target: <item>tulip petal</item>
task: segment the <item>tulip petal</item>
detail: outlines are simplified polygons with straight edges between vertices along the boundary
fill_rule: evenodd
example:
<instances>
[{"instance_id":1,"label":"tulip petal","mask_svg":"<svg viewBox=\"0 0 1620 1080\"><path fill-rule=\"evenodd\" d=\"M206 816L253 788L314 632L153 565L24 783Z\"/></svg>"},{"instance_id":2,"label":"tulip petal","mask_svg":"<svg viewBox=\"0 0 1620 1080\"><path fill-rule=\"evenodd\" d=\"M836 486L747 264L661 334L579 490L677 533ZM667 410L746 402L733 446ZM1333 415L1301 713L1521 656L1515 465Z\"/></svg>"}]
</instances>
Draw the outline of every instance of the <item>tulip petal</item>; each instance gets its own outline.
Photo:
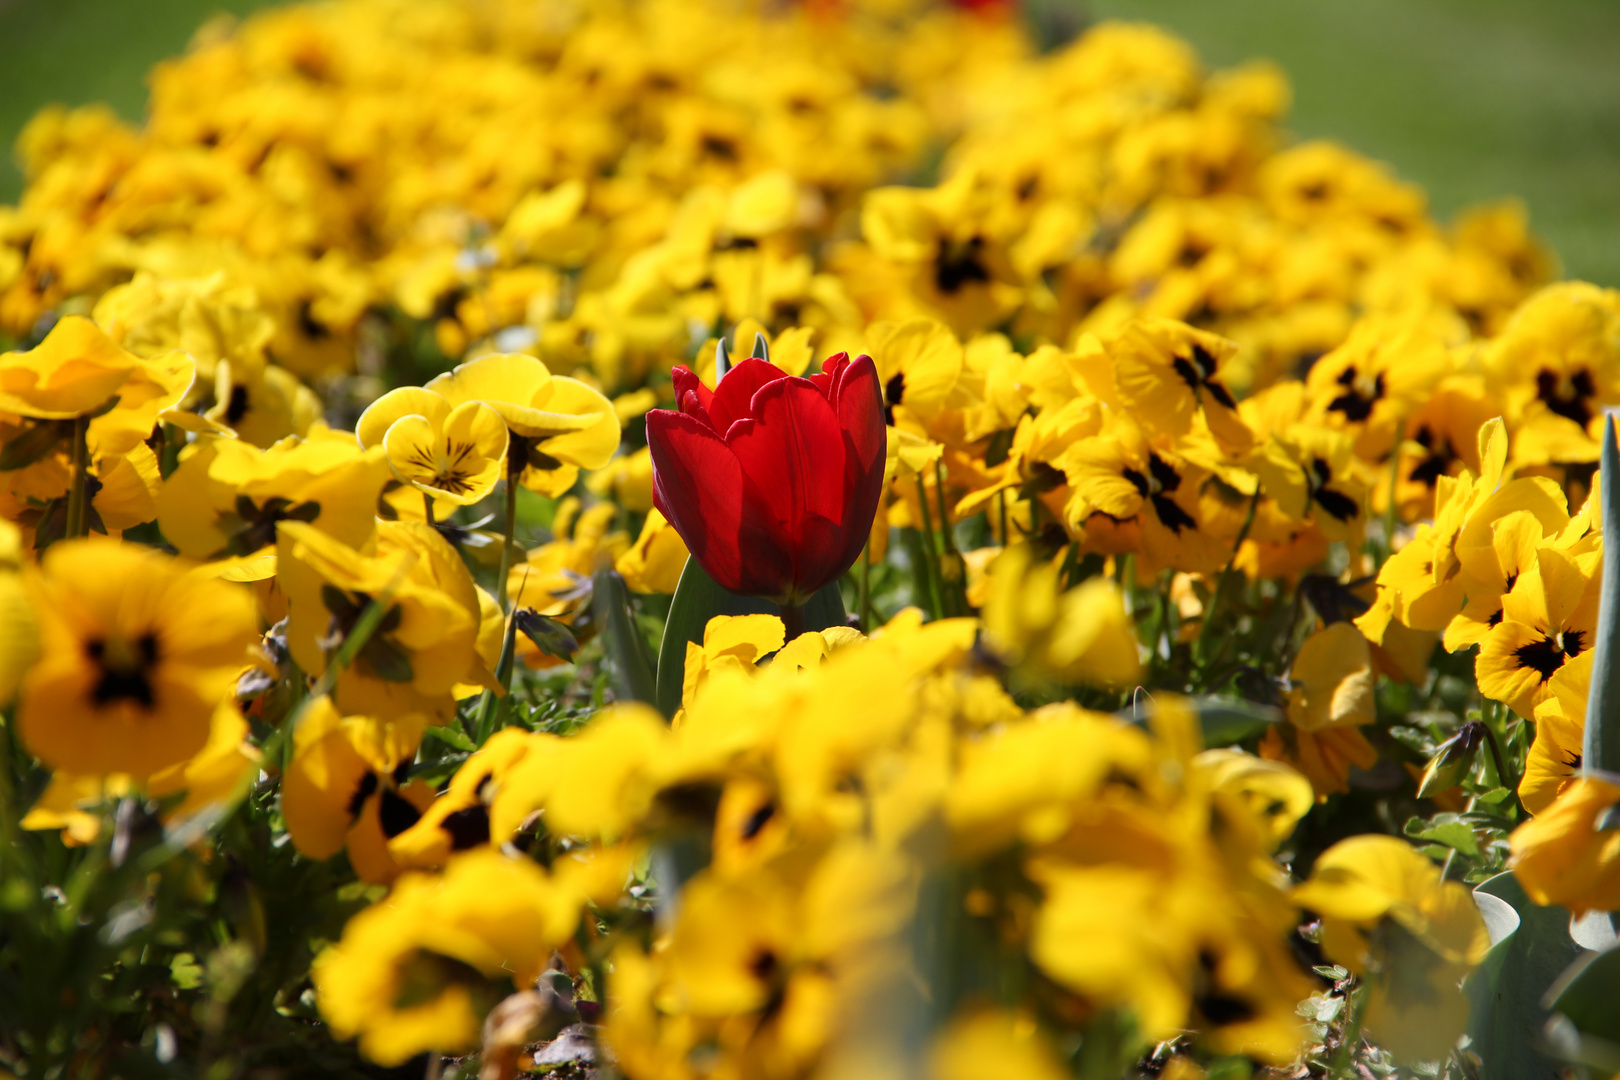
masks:
<instances>
[{"instance_id":1,"label":"tulip petal","mask_svg":"<svg viewBox=\"0 0 1620 1080\"><path fill-rule=\"evenodd\" d=\"M838 524L844 517L845 448L838 418L820 390L806 378L784 377L762 388L755 396L756 419L731 432L727 442L741 464L744 473L758 486L774 517L791 537L808 515L817 515Z\"/></svg>"},{"instance_id":2,"label":"tulip petal","mask_svg":"<svg viewBox=\"0 0 1620 1080\"><path fill-rule=\"evenodd\" d=\"M701 419L670 410L651 410L646 417L648 444L654 467L653 501L656 509L670 521L697 560L717 583L735 592L743 592L742 547L741 541L744 480L741 465L734 453Z\"/></svg>"},{"instance_id":3,"label":"tulip petal","mask_svg":"<svg viewBox=\"0 0 1620 1080\"><path fill-rule=\"evenodd\" d=\"M753 411L753 400L757 392L768 384L788 378L786 374L767 361L751 358L739 362L722 378L707 407L710 420L716 432L726 436L735 420L759 415Z\"/></svg>"},{"instance_id":4,"label":"tulip petal","mask_svg":"<svg viewBox=\"0 0 1620 1080\"><path fill-rule=\"evenodd\" d=\"M743 520L756 520L775 535L789 562L779 571L791 587L768 595L780 599L794 597L799 603L837 574L844 541L839 528L845 516L845 442L835 413L819 389L806 378L790 377L772 381L757 392L753 403L758 419L747 418L734 422L727 438L747 480Z\"/></svg>"},{"instance_id":5,"label":"tulip petal","mask_svg":"<svg viewBox=\"0 0 1620 1080\"><path fill-rule=\"evenodd\" d=\"M854 563L866 541L882 495L887 443L882 399L876 367L870 356L862 355L854 361L839 365L835 403L846 446L845 513L842 524L845 529L842 567L846 569Z\"/></svg>"},{"instance_id":6,"label":"tulip petal","mask_svg":"<svg viewBox=\"0 0 1620 1080\"><path fill-rule=\"evenodd\" d=\"M844 352L830 357L823 362L822 373L808 375L809 379L818 386L827 397L835 412L838 411L838 387L840 376L849 363L848 354Z\"/></svg>"},{"instance_id":7,"label":"tulip petal","mask_svg":"<svg viewBox=\"0 0 1620 1080\"><path fill-rule=\"evenodd\" d=\"M690 415L699 415L702 420L709 421L708 408L714 394L694 372L684 366L676 366L672 371L675 396L681 411ZM697 409L689 408L686 402L688 393L693 394Z\"/></svg>"}]
</instances>

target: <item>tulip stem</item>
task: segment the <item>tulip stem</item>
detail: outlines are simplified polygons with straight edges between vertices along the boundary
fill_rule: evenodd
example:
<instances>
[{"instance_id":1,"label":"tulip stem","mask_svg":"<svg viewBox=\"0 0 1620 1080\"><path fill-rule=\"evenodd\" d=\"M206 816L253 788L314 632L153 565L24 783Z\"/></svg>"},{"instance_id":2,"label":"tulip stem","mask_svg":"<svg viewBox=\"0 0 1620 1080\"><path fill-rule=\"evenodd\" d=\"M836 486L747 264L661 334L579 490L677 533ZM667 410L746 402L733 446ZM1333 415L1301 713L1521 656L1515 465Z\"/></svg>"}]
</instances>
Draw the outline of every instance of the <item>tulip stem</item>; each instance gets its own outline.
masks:
<instances>
[{"instance_id":1,"label":"tulip stem","mask_svg":"<svg viewBox=\"0 0 1620 1080\"><path fill-rule=\"evenodd\" d=\"M805 632L805 621L803 605L779 604L780 617L783 621L786 641L791 642Z\"/></svg>"},{"instance_id":2,"label":"tulip stem","mask_svg":"<svg viewBox=\"0 0 1620 1080\"><path fill-rule=\"evenodd\" d=\"M870 582L872 559L871 540L863 549L860 565L858 605L857 610L863 632L870 634L873 622L871 607L871 591Z\"/></svg>"},{"instance_id":3,"label":"tulip stem","mask_svg":"<svg viewBox=\"0 0 1620 1080\"><path fill-rule=\"evenodd\" d=\"M87 535L88 471L88 451L87 438L89 417L79 417L74 422L71 451L73 472L67 507L65 537L71 539Z\"/></svg>"}]
</instances>

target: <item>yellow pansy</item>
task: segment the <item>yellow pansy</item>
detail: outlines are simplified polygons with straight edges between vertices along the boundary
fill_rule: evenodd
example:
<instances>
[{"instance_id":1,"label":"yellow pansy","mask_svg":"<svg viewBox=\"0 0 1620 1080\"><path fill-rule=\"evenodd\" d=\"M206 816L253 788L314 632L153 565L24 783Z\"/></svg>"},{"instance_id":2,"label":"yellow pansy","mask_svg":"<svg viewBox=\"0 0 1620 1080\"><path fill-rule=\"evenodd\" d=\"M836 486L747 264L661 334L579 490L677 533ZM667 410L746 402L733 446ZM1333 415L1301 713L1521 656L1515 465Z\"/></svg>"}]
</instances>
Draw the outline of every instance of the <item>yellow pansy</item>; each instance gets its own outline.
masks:
<instances>
[{"instance_id":1,"label":"yellow pansy","mask_svg":"<svg viewBox=\"0 0 1620 1080\"><path fill-rule=\"evenodd\" d=\"M690 554L685 542L658 510L649 508L639 538L616 560L615 569L624 577L627 587L635 592L673 594L677 586Z\"/></svg>"},{"instance_id":2,"label":"yellow pansy","mask_svg":"<svg viewBox=\"0 0 1620 1080\"><path fill-rule=\"evenodd\" d=\"M472 505L487 496L501 477L509 442L507 427L500 414L480 401L467 401L452 407L441 395L415 388L400 388L383 395L360 416L355 433L361 448L382 445L395 477L445 506Z\"/></svg>"},{"instance_id":3,"label":"yellow pansy","mask_svg":"<svg viewBox=\"0 0 1620 1080\"><path fill-rule=\"evenodd\" d=\"M17 727L28 748L51 767L79 775L127 774L138 780L194 757L207 744L216 709L231 691L257 633L251 597L243 588L192 572L182 563L155 551L100 537L54 544L28 583L41 654L22 681Z\"/></svg>"},{"instance_id":4,"label":"yellow pansy","mask_svg":"<svg viewBox=\"0 0 1620 1080\"><path fill-rule=\"evenodd\" d=\"M1308 881L1293 890L1293 901L1322 917L1322 947L1331 960L1367 977L1372 991L1365 1019L1369 1034L1401 1061L1440 1060L1450 1051L1468 1018L1468 1005L1458 983L1484 955L1491 942L1467 885L1442 880L1439 868L1406 841L1390 836L1364 835L1339 842L1318 857Z\"/></svg>"},{"instance_id":5,"label":"yellow pansy","mask_svg":"<svg viewBox=\"0 0 1620 1080\"><path fill-rule=\"evenodd\" d=\"M1006 549L990 567L984 609L985 628L992 647L1031 678L1114 686L1128 685L1140 675L1141 665L1135 629L1125 608L1124 597L1111 579L1093 577L1063 592L1058 563L1035 563L1027 544Z\"/></svg>"},{"instance_id":6,"label":"yellow pansy","mask_svg":"<svg viewBox=\"0 0 1620 1080\"><path fill-rule=\"evenodd\" d=\"M605 465L619 445L620 425L609 399L574 377L553 376L542 361L524 354L492 354L467 362L429 382L425 388L456 406L473 401L485 403L503 418L511 434L508 471L527 487L543 495L560 495L572 486L580 468L595 469Z\"/></svg>"},{"instance_id":7,"label":"yellow pansy","mask_svg":"<svg viewBox=\"0 0 1620 1080\"><path fill-rule=\"evenodd\" d=\"M476 1048L484 1014L514 985L527 988L538 975L553 950L568 940L578 916L578 902L534 863L488 850L468 853L452 861L444 875L408 874L397 882L386 901L366 909L347 923L342 939L316 957L311 971L321 1013L338 1039L359 1038L363 1053L378 1064L397 1065L424 1051L459 1052Z\"/></svg>"},{"instance_id":8,"label":"yellow pansy","mask_svg":"<svg viewBox=\"0 0 1620 1080\"><path fill-rule=\"evenodd\" d=\"M320 426L305 438L287 437L264 451L238 439L204 436L187 448L157 497L158 520L166 538L183 554L196 560L253 556L274 546L282 522L309 523L348 546L360 548L370 544L375 528L377 500L387 479L387 467L381 450L361 451L350 436Z\"/></svg>"},{"instance_id":9,"label":"yellow pansy","mask_svg":"<svg viewBox=\"0 0 1620 1080\"><path fill-rule=\"evenodd\" d=\"M493 685L493 677L476 649L482 614L475 584L457 552L430 526L413 522L378 522L375 554L362 554L309 524L290 521L279 526L277 579L289 605L288 646L303 671L320 675L370 603L389 595L388 607L374 633L337 680L333 698L346 713L385 716L422 712L442 721L454 714L454 687L466 681Z\"/></svg>"},{"instance_id":10,"label":"yellow pansy","mask_svg":"<svg viewBox=\"0 0 1620 1080\"><path fill-rule=\"evenodd\" d=\"M1519 826L1511 835L1511 866L1528 896L1537 904L1563 906L1578 915L1590 910L1620 911L1620 831L1610 823L1615 805L1620 802L1620 786L1598 776L1579 776L1532 820Z\"/></svg>"},{"instance_id":11,"label":"yellow pansy","mask_svg":"<svg viewBox=\"0 0 1620 1080\"><path fill-rule=\"evenodd\" d=\"M405 868L390 856L388 842L415 824L434 797L431 787L406 778L429 718L417 713L383 720L360 716L342 716L330 698L324 696L306 706L294 735L293 756L281 783L281 809L290 838L301 853L313 859L326 859L346 849L350 863L362 880L375 883L389 882Z\"/></svg>"},{"instance_id":12,"label":"yellow pansy","mask_svg":"<svg viewBox=\"0 0 1620 1080\"><path fill-rule=\"evenodd\" d=\"M1484 636L1476 663L1476 674L1481 692L1512 707L1521 716L1532 717L1535 706L1552 694L1549 681L1564 664L1592 646L1597 620L1598 586L1594 555L1573 557L1557 549L1545 548L1538 551L1536 561L1522 573L1502 600L1502 620Z\"/></svg>"},{"instance_id":13,"label":"yellow pansy","mask_svg":"<svg viewBox=\"0 0 1620 1080\"><path fill-rule=\"evenodd\" d=\"M1540 814L1577 780L1582 770L1585 721L1596 649L1585 651L1562 665L1547 683L1551 694L1536 705L1534 710L1535 730L1534 740L1527 754L1518 792L1521 803L1530 815Z\"/></svg>"}]
</instances>

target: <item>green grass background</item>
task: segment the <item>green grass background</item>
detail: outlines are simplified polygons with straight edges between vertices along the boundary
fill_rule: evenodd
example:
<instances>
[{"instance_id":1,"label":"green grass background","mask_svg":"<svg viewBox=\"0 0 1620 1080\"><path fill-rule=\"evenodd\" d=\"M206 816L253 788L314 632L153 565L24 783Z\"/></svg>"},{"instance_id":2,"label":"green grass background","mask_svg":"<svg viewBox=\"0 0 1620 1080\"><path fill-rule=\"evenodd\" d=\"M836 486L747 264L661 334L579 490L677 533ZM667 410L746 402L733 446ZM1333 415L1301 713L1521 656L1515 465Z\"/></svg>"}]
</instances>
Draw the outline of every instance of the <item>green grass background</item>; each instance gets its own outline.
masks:
<instances>
[{"instance_id":1,"label":"green grass background","mask_svg":"<svg viewBox=\"0 0 1620 1080\"><path fill-rule=\"evenodd\" d=\"M1090 16L1142 19L1159 23L1190 40L1213 66L1266 56L1283 65L1296 87L1290 130L1299 137L1332 137L1385 162L1429 190L1435 211L1443 217L1472 202L1517 195L1529 205L1533 226L1561 256L1566 274L1620 287L1620 0L1094 0L1076 6ZM182 49L196 25L216 11L243 13L264 5L263 0L0 0L0 142L9 146L28 117L44 103L107 101L127 117L140 117L144 99L144 74L153 62ZM22 181L9 159L0 170L0 201L15 201Z\"/></svg>"}]
</instances>

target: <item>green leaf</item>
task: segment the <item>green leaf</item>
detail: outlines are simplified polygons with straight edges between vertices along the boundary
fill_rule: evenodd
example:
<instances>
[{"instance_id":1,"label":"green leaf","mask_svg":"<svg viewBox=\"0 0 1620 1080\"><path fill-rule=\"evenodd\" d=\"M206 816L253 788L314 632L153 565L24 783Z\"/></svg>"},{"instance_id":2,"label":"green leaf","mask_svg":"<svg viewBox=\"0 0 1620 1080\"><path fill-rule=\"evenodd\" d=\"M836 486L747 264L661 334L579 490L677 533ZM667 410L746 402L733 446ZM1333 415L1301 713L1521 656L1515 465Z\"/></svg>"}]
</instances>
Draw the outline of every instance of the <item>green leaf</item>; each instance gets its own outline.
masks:
<instances>
[{"instance_id":1,"label":"green leaf","mask_svg":"<svg viewBox=\"0 0 1620 1080\"><path fill-rule=\"evenodd\" d=\"M1594 640L1594 658L1585 721L1582 761L1585 769L1620 773L1620 662L1614 655L1616 634L1620 634L1620 559L1605 558L1603 562L1598 623ZM1601 459L1602 479L1602 523L1606 536L1620 536L1620 481L1620 451L1616 445L1614 417L1610 415L1605 420Z\"/></svg>"},{"instance_id":2,"label":"green leaf","mask_svg":"<svg viewBox=\"0 0 1620 1080\"><path fill-rule=\"evenodd\" d=\"M615 693L619 700L634 700L649 704L657 704L657 685L652 661L647 644L640 634L631 607L629 592L621 576L613 570L603 570L594 575L592 607L594 616L604 624L603 646L612 666Z\"/></svg>"},{"instance_id":3,"label":"green leaf","mask_svg":"<svg viewBox=\"0 0 1620 1080\"><path fill-rule=\"evenodd\" d=\"M1422 819L1415 818L1405 827L1406 835L1414 839L1433 841L1444 845L1472 859L1479 859L1481 854L1476 835L1466 823L1456 819L1455 815L1442 814L1437 816L1426 825Z\"/></svg>"},{"instance_id":4,"label":"green leaf","mask_svg":"<svg viewBox=\"0 0 1620 1080\"><path fill-rule=\"evenodd\" d=\"M1246 701L1210 698L1200 698L1191 702L1198 711L1206 747L1228 746L1260 733L1281 718L1280 710Z\"/></svg>"},{"instance_id":5,"label":"green leaf","mask_svg":"<svg viewBox=\"0 0 1620 1080\"><path fill-rule=\"evenodd\" d=\"M1243 700L1203 697L1186 702L1198 712L1205 747L1229 746L1263 732L1266 728L1282 719L1282 712L1275 708ZM1150 711L1145 696L1143 702L1134 702L1116 715L1137 725L1145 725Z\"/></svg>"},{"instance_id":6,"label":"green leaf","mask_svg":"<svg viewBox=\"0 0 1620 1080\"><path fill-rule=\"evenodd\" d=\"M1620 1072L1620 948L1584 954L1567 969L1549 993L1552 1011L1562 1016L1548 1027L1550 1048L1561 1057L1587 1066L1606 1076Z\"/></svg>"},{"instance_id":7,"label":"green leaf","mask_svg":"<svg viewBox=\"0 0 1620 1080\"><path fill-rule=\"evenodd\" d=\"M1569 912L1563 908L1539 906L1530 901L1511 871L1485 881L1474 890L1503 902L1518 914L1518 925L1496 942L1463 985L1471 1007L1467 1030L1471 1051L1481 1059L1480 1080L1519 1080L1557 1077L1559 1065L1537 1050L1549 1011L1541 1005L1543 997L1580 951L1568 934Z\"/></svg>"},{"instance_id":8,"label":"green leaf","mask_svg":"<svg viewBox=\"0 0 1620 1080\"><path fill-rule=\"evenodd\" d=\"M768 361L770 360L768 343L763 333L757 331L750 357Z\"/></svg>"},{"instance_id":9,"label":"green leaf","mask_svg":"<svg viewBox=\"0 0 1620 1080\"><path fill-rule=\"evenodd\" d=\"M671 603L657 664L656 704L668 718L680 708L687 642L702 644L705 629L712 618L721 615L768 614L780 616L780 608L769 600L730 593L713 580L694 559L689 558ZM817 593L802 608L806 631L848 625L839 584L835 580Z\"/></svg>"},{"instance_id":10,"label":"green leaf","mask_svg":"<svg viewBox=\"0 0 1620 1080\"><path fill-rule=\"evenodd\" d=\"M447 745L453 749L466 752L471 752L477 748L462 730L454 726L448 725L429 726L425 730L426 737L433 738Z\"/></svg>"},{"instance_id":11,"label":"green leaf","mask_svg":"<svg viewBox=\"0 0 1620 1080\"><path fill-rule=\"evenodd\" d=\"M1551 1008L1567 1016L1582 1033L1612 1036L1620 1032L1620 948L1580 958L1579 968L1568 973L1568 981L1556 993L1551 1003Z\"/></svg>"}]
</instances>

